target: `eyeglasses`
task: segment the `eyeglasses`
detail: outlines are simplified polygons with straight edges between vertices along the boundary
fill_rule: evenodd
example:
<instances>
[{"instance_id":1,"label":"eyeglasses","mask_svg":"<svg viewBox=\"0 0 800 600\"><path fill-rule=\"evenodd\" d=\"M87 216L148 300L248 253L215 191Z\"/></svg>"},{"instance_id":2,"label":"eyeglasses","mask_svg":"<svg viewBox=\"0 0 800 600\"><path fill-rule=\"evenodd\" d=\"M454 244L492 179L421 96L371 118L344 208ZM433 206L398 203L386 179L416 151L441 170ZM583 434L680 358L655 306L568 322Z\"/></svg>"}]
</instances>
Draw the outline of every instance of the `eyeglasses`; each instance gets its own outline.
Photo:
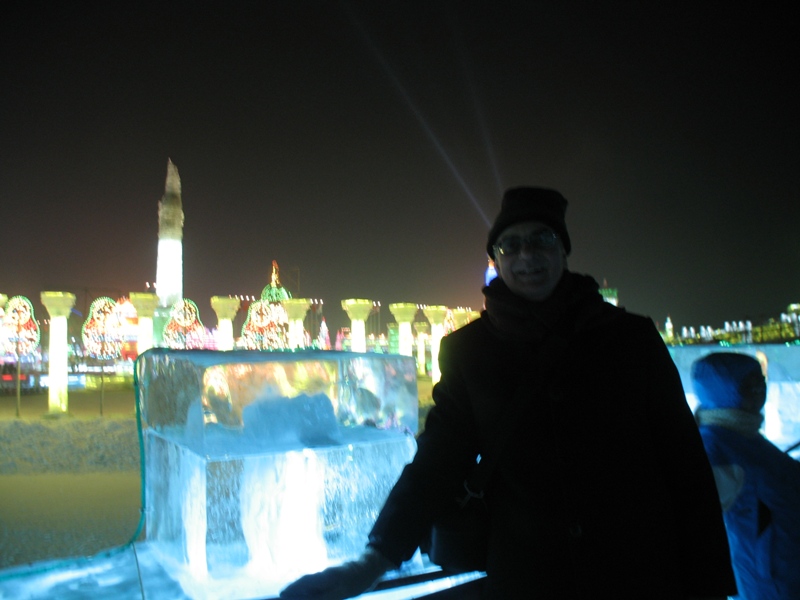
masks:
<instances>
[{"instance_id":1,"label":"eyeglasses","mask_svg":"<svg viewBox=\"0 0 800 600\"><path fill-rule=\"evenodd\" d=\"M512 256L517 255L526 247L532 250L549 250L554 248L558 237L556 233L550 230L545 229L530 234L524 237L514 236L509 237L499 240L494 246L495 252L505 256Z\"/></svg>"}]
</instances>

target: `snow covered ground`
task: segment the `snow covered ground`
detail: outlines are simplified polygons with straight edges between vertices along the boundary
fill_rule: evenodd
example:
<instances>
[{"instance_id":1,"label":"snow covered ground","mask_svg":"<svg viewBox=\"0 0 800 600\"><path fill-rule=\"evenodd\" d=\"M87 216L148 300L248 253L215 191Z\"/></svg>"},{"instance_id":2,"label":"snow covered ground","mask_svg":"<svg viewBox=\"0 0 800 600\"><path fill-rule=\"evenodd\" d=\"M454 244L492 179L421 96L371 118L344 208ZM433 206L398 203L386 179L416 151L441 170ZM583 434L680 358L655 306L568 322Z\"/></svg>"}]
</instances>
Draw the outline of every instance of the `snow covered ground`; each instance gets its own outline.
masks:
<instances>
[{"instance_id":1,"label":"snow covered ground","mask_svg":"<svg viewBox=\"0 0 800 600\"><path fill-rule=\"evenodd\" d=\"M235 575L227 579L204 582L187 582L180 572L165 568L163 559L151 544L140 542L85 558L76 558L59 561L47 561L0 571L0 600L27 600L42 599L77 600L140 600L145 599L166 600L243 600L276 598L279 591L265 579L255 574L249 577ZM475 573L451 577L440 578L370 593L359 597L365 600L409 600L451 588L481 576Z\"/></svg>"}]
</instances>

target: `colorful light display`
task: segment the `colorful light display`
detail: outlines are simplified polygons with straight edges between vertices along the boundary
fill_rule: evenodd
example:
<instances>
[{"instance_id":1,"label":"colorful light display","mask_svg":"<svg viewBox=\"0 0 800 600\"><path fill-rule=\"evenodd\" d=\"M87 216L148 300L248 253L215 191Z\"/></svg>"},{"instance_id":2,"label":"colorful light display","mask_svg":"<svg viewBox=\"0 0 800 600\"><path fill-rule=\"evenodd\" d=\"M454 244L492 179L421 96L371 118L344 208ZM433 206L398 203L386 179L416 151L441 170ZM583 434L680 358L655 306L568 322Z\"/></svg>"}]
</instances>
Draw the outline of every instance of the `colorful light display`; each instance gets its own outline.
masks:
<instances>
[{"instance_id":1,"label":"colorful light display","mask_svg":"<svg viewBox=\"0 0 800 600\"><path fill-rule=\"evenodd\" d=\"M99 297L92 302L87 319L82 328L82 338L84 346L88 355L101 360L111 360L120 356L124 340L124 324L119 305L109 297Z\"/></svg>"},{"instance_id":2,"label":"colorful light display","mask_svg":"<svg viewBox=\"0 0 800 600\"><path fill-rule=\"evenodd\" d=\"M252 303L249 308L247 317L242 329L241 342L242 346L248 349L261 350L282 350L288 348L288 316L283 306L278 303L272 303L263 299Z\"/></svg>"},{"instance_id":3,"label":"colorful light display","mask_svg":"<svg viewBox=\"0 0 800 600\"><path fill-rule=\"evenodd\" d=\"M322 317L316 342L318 348L325 350L331 349L331 345L329 331L325 318L326 317Z\"/></svg>"},{"instance_id":4,"label":"colorful light display","mask_svg":"<svg viewBox=\"0 0 800 600\"><path fill-rule=\"evenodd\" d=\"M272 260L272 271L270 284L263 289L261 295L262 300L272 303L278 303L284 300L292 298L291 294L286 288L281 285L279 277L279 268L276 260Z\"/></svg>"},{"instance_id":5,"label":"colorful light display","mask_svg":"<svg viewBox=\"0 0 800 600\"><path fill-rule=\"evenodd\" d=\"M170 313L170 318L164 330L163 339L167 347L174 349L204 349L206 340L206 333L203 325L199 318L199 312L195 303L188 299L182 299L174 304Z\"/></svg>"},{"instance_id":6,"label":"colorful light display","mask_svg":"<svg viewBox=\"0 0 800 600\"><path fill-rule=\"evenodd\" d=\"M3 324L3 346L6 352L20 357L31 353L38 347L40 340L40 331L34 317L34 310L29 298L22 296L14 296L7 302Z\"/></svg>"},{"instance_id":7,"label":"colorful light display","mask_svg":"<svg viewBox=\"0 0 800 600\"><path fill-rule=\"evenodd\" d=\"M279 277L279 269L277 261L272 260L271 282L262 290L261 299L250 304L247 317L241 331L241 344L244 348L259 350L284 350L289 348L289 316L281 302L292 298L292 294L281 285Z\"/></svg>"}]
</instances>

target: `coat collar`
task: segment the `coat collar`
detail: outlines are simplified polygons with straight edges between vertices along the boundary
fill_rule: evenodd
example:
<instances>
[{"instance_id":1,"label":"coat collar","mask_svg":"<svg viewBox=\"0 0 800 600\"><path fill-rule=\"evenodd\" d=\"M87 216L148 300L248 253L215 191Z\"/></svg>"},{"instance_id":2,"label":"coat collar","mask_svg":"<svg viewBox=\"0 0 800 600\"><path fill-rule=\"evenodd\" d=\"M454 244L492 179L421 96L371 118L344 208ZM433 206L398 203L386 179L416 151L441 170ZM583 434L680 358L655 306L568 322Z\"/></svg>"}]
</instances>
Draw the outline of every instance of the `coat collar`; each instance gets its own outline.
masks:
<instances>
[{"instance_id":1,"label":"coat collar","mask_svg":"<svg viewBox=\"0 0 800 600\"><path fill-rule=\"evenodd\" d=\"M599 292L599 286L592 277L565 271L552 295L543 301L530 301L515 295L499 277L483 289L485 300L485 309L482 315L489 330L502 339L524 342L537 343L555 333L568 338L581 330L616 317L620 310L605 302Z\"/></svg>"}]
</instances>

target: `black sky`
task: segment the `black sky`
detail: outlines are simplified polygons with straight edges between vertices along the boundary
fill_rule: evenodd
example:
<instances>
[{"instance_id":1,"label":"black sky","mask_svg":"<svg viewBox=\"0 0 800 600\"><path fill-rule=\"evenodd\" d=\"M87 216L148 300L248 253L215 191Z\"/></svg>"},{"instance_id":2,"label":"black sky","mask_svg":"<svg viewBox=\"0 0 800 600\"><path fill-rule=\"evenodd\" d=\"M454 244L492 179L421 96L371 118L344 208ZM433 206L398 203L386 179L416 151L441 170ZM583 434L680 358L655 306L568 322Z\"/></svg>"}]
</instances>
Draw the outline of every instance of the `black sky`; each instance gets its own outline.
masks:
<instances>
[{"instance_id":1,"label":"black sky","mask_svg":"<svg viewBox=\"0 0 800 600\"><path fill-rule=\"evenodd\" d=\"M345 324L339 301L351 297L481 308L486 234L504 187L529 183L556 187L571 201L567 217L574 246L569 266L618 288L622 304L663 324L668 313L677 327L774 317L800 298L799 192L798 45L795 19L776 2L737 8L685 7L662 3L371 1L310 2L292 1L219 3L10 3L2 19L2 70L0 74L0 293L37 298L43 289L102 295L140 291L156 276L157 204L162 195L168 157L178 166L183 184L185 296L196 301L206 326L216 325L210 295L257 294L267 284L273 258L286 272L299 273L299 296L323 299L329 323Z\"/></svg>"}]
</instances>

